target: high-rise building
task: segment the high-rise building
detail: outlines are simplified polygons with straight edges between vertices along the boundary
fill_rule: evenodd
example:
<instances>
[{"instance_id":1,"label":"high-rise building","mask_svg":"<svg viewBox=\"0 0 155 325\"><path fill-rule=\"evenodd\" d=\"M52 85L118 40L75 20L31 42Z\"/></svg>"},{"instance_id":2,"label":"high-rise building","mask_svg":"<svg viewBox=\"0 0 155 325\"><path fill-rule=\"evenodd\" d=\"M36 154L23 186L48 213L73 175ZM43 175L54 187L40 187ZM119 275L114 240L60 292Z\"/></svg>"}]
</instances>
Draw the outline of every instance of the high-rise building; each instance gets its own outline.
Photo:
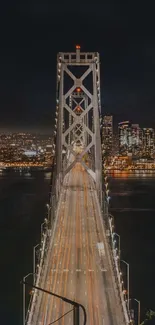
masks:
<instances>
[{"instance_id":1,"label":"high-rise building","mask_svg":"<svg viewBox=\"0 0 155 325\"><path fill-rule=\"evenodd\" d=\"M119 147L119 154L124 155L122 156L126 155L131 154L136 157L153 157L154 153L154 130L151 128L141 128L140 129L139 124L132 124L131 125L129 121L123 121L118 124Z\"/></svg>"},{"instance_id":2,"label":"high-rise building","mask_svg":"<svg viewBox=\"0 0 155 325\"><path fill-rule=\"evenodd\" d=\"M113 140L113 116L104 116L103 119L102 135L103 139L103 148L104 152L106 155L110 155L112 154Z\"/></svg>"},{"instance_id":3,"label":"high-rise building","mask_svg":"<svg viewBox=\"0 0 155 325\"><path fill-rule=\"evenodd\" d=\"M132 136L131 125L129 121L123 121L118 124L118 128L119 142L119 153L122 155L126 155L130 153L132 153Z\"/></svg>"},{"instance_id":4,"label":"high-rise building","mask_svg":"<svg viewBox=\"0 0 155 325\"><path fill-rule=\"evenodd\" d=\"M139 130L140 132L139 124L133 124L131 125L132 139L132 145L137 146L139 146Z\"/></svg>"},{"instance_id":5,"label":"high-rise building","mask_svg":"<svg viewBox=\"0 0 155 325\"><path fill-rule=\"evenodd\" d=\"M154 129L152 128L143 128L142 131L142 155L148 157L153 157L154 151Z\"/></svg>"},{"instance_id":6,"label":"high-rise building","mask_svg":"<svg viewBox=\"0 0 155 325\"><path fill-rule=\"evenodd\" d=\"M141 130L139 126L139 124L132 124L131 127L132 144L132 152L133 156L139 156L141 152L142 145L141 134Z\"/></svg>"}]
</instances>

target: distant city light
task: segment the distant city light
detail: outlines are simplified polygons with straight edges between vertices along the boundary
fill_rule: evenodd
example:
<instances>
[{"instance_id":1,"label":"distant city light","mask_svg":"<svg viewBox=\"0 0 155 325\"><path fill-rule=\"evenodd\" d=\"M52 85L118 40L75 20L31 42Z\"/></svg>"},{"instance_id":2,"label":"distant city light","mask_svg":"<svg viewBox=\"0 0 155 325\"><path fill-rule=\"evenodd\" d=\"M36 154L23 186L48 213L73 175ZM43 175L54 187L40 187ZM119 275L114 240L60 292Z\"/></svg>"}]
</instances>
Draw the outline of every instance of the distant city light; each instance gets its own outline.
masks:
<instances>
[{"instance_id":1,"label":"distant city light","mask_svg":"<svg viewBox=\"0 0 155 325\"><path fill-rule=\"evenodd\" d=\"M24 154L25 155L29 157L36 156L37 152L35 151L25 151Z\"/></svg>"}]
</instances>

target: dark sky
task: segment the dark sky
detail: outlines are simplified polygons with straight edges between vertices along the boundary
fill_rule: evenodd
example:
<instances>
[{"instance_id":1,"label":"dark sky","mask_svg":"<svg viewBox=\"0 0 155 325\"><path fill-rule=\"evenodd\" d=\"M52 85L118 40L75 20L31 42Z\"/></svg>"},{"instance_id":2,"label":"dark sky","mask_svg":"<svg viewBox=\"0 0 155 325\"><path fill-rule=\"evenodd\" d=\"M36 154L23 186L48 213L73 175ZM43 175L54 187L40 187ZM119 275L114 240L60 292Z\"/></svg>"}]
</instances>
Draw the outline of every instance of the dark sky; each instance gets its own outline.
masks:
<instances>
[{"instance_id":1,"label":"dark sky","mask_svg":"<svg viewBox=\"0 0 155 325\"><path fill-rule=\"evenodd\" d=\"M133 0L119 2L115 0L97 1L90 0L86 2L82 1L23 0L16 2L12 0L5 0L0 8L0 23L1 27L0 48L0 129L20 129L50 130L55 108L56 60L56 54L60 51L72 51L79 42L83 51L99 51L101 56L101 87L103 112L115 114L116 120L129 119L144 126L155 126L155 38L154 33L155 25L153 1L144 2Z\"/></svg>"}]
</instances>

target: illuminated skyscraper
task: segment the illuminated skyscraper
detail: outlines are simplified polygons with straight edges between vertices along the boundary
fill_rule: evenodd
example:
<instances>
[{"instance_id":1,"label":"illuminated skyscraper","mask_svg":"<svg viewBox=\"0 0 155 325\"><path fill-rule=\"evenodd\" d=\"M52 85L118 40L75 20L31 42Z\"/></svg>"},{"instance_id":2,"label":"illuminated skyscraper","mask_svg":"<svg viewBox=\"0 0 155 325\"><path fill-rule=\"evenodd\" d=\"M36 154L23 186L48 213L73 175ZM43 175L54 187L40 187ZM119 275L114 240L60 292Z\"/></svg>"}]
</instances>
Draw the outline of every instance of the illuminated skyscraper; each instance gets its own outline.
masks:
<instances>
[{"instance_id":1,"label":"illuminated skyscraper","mask_svg":"<svg viewBox=\"0 0 155 325\"><path fill-rule=\"evenodd\" d=\"M123 121L118 124L119 142L119 153L122 155L127 155L128 153L132 153L132 136L131 125L129 121Z\"/></svg>"},{"instance_id":2,"label":"illuminated skyscraper","mask_svg":"<svg viewBox=\"0 0 155 325\"><path fill-rule=\"evenodd\" d=\"M103 119L103 126L102 130L103 142L103 149L105 153L105 154L109 155L112 154L113 138L113 116L104 116Z\"/></svg>"},{"instance_id":3,"label":"illuminated skyscraper","mask_svg":"<svg viewBox=\"0 0 155 325\"><path fill-rule=\"evenodd\" d=\"M118 124L119 144L119 153L122 155L126 155L131 154L136 157L153 157L154 151L154 130L151 128L141 128L140 129L139 124L132 124L131 125L129 121L123 121Z\"/></svg>"},{"instance_id":4,"label":"illuminated skyscraper","mask_svg":"<svg viewBox=\"0 0 155 325\"><path fill-rule=\"evenodd\" d=\"M131 125L132 139L132 145L137 146L139 146L139 130L140 132L139 124L133 124Z\"/></svg>"},{"instance_id":5,"label":"illuminated skyscraper","mask_svg":"<svg viewBox=\"0 0 155 325\"><path fill-rule=\"evenodd\" d=\"M143 156L149 157L153 157L154 151L154 132L153 128L143 128L142 131L142 152Z\"/></svg>"},{"instance_id":6,"label":"illuminated skyscraper","mask_svg":"<svg viewBox=\"0 0 155 325\"><path fill-rule=\"evenodd\" d=\"M139 126L139 124L132 124L131 127L132 144L132 152L133 156L139 156L141 152L142 145L141 134L141 130Z\"/></svg>"}]
</instances>

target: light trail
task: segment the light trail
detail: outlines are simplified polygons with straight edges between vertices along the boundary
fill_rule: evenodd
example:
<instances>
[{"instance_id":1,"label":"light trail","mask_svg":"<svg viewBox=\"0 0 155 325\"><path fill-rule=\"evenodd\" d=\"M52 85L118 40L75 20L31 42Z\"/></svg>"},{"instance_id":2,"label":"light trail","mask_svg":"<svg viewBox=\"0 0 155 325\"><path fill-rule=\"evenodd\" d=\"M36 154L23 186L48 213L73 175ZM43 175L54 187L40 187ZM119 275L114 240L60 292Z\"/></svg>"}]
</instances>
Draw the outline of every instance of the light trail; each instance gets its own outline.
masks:
<instances>
[{"instance_id":1,"label":"light trail","mask_svg":"<svg viewBox=\"0 0 155 325\"><path fill-rule=\"evenodd\" d=\"M103 222L101 216L101 212L97 203L97 195L93 181L81 165L78 162L65 178L62 189L61 204L56 220L57 220L53 242L50 244L51 250L48 254L47 265L48 263L45 279L43 283L43 287L56 293L77 301L85 306L88 318L87 325L103 325L103 317L106 325L124 325L124 321L123 316L114 285L114 277L112 273L112 268L108 259L108 249ZM47 325L69 310L70 306L62 302L55 298L42 293L41 298L38 303L38 315L34 319L33 325ZM72 315L68 314L57 323L64 325L71 325L72 319ZM97 249L97 243L104 243L105 256L99 256L99 252ZM83 316L81 312L79 321L83 322ZM105 273L102 269L106 269Z\"/></svg>"}]
</instances>

